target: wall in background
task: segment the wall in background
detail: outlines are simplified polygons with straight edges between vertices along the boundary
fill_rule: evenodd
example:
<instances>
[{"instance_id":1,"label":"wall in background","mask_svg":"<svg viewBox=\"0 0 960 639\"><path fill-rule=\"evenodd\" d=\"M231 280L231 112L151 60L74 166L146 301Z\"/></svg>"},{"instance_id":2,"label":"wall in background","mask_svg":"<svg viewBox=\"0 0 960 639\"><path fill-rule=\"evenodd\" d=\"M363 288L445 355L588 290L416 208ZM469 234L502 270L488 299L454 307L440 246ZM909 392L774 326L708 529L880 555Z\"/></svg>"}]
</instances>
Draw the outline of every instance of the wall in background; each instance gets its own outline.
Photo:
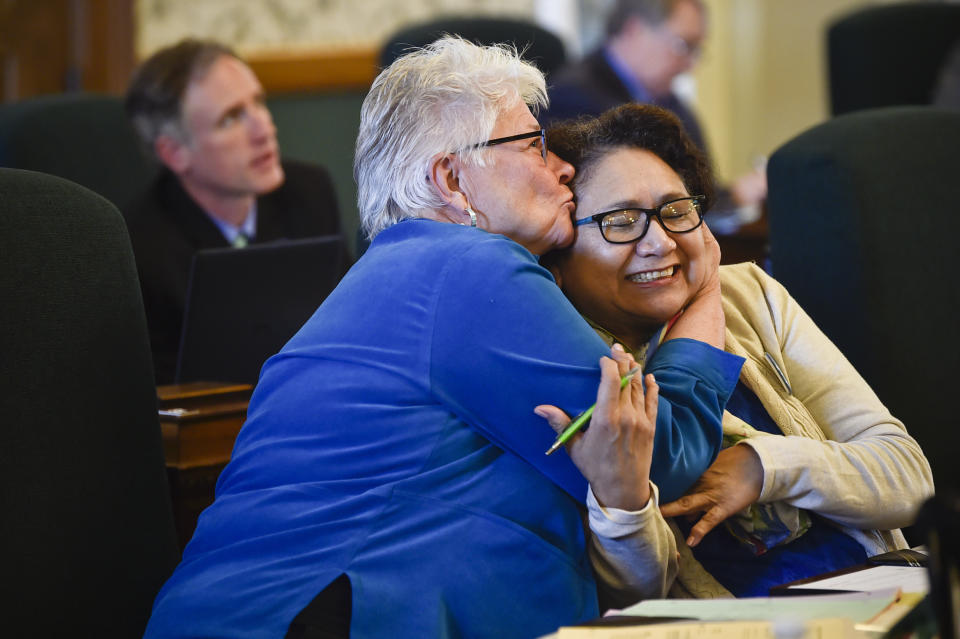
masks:
<instances>
[{"instance_id":1,"label":"wall in background","mask_svg":"<svg viewBox=\"0 0 960 639\"><path fill-rule=\"evenodd\" d=\"M0 102L11 102L37 95L79 90L120 93L126 85L134 65L133 0L0 0Z\"/></svg>"},{"instance_id":2,"label":"wall in background","mask_svg":"<svg viewBox=\"0 0 960 639\"><path fill-rule=\"evenodd\" d=\"M244 0L0 0L0 87L4 101L67 90L121 93L135 61L160 46L188 35L219 38L233 45L249 59L272 95L297 91L346 93L350 104L357 102L376 73L376 53L386 35L405 24L446 14L495 14L535 18L561 35L574 55L590 49L599 40L603 14L610 0ZM828 117L825 42L826 27L836 17L861 6L888 0L706 0L710 13L710 35L692 84L694 106L703 120L720 176L728 179L748 169L757 157L767 156L783 142ZM285 131L281 135L294 138L297 131ZM344 187L343 197L353 195Z\"/></svg>"},{"instance_id":3,"label":"wall in background","mask_svg":"<svg viewBox=\"0 0 960 639\"><path fill-rule=\"evenodd\" d=\"M137 54L141 57L188 34L210 37L231 43L246 55L270 54L282 46L285 52L373 48L402 25L421 21L443 14L465 13L532 16L534 0L332 0L204 0L136 0L138 20Z\"/></svg>"},{"instance_id":4,"label":"wall in background","mask_svg":"<svg viewBox=\"0 0 960 639\"><path fill-rule=\"evenodd\" d=\"M829 115L825 42L827 26L839 16L873 2L853 0L705 0L710 12L710 33L701 62L695 71L696 87L696 109L700 115L715 157L718 173L727 180L748 170L756 159L767 156L780 145L802 131L826 119Z\"/></svg>"},{"instance_id":5,"label":"wall in background","mask_svg":"<svg viewBox=\"0 0 960 639\"><path fill-rule=\"evenodd\" d=\"M250 59L271 92L296 89L309 81L314 89L350 87L361 90L375 75L376 51L388 34L404 25L444 14L490 14L528 17L561 34L573 55L583 54L598 42L603 14L612 0L404 0L262 0L256 3L243 0L136 0L138 57L188 34L217 38L231 43ZM838 16L863 5L884 2L874 0L705 0L710 13L710 33L702 60L693 75L693 103L703 121L720 176L728 179L745 171L785 141L828 116L824 33L828 24Z\"/></svg>"},{"instance_id":6,"label":"wall in background","mask_svg":"<svg viewBox=\"0 0 960 639\"><path fill-rule=\"evenodd\" d=\"M262 0L256 3L243 0L136 0L136 50L139 57L188 34L226 40L247 56L272 94L300 89L349 91L359 96L376 73L376 52L389 33L407 24L446 14L507 15L534 19L562 36L573 56L589 51L600 40L604 14L612 0L409 0ZM721 178L729 179L744 172L790 138L828 117L825 47L825 29L837 16L878 0L707 0L711 27L701 61L693 74L691 97L702 120ZM353 196L346 163L340 173L343 200ZM310 144L300 139L297 155L306 155ZM287 129L280 134L290 139L297 134ZM355 204L344 202L349 211Z\"/></svg>"}]
</instances>

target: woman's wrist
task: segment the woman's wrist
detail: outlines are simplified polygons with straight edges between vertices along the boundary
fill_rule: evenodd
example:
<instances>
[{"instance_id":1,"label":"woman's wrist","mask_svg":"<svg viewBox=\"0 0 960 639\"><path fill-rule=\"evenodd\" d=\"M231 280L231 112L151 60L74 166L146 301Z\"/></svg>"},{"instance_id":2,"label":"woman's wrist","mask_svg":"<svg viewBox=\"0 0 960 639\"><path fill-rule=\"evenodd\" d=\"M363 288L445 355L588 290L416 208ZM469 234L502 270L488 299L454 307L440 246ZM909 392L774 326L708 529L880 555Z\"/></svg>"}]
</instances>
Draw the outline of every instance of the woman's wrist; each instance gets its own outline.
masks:
<instances>
[{"instance_id":1,"label":"woman's wrist","mask_svg":"<svg viewBox=\"0 0 960 639\"><path fill-rule=\"evenodd\" d=\"M725 338L725 320L719 286L714 289L708 289L702 290L677 318L668 332L664 339L671 339L683 337L698 340L720 349L724 348Z\"/></svg>"},{"instance_id":2,"label":"woman's wrist","mask_svg":"<svg viewBox=\"0 0 960 639\"><path fill-rule=\"evenodd\" d=\"M607 491L603 494L598 494L596 487L592 485L593 493L599 506L605 509L614 509L629 512L639 512L646 508L649 503L651 495L650 484L649 480L632 490L624 490L624 486L612 491Z\"/></svg>"}]
</instances>

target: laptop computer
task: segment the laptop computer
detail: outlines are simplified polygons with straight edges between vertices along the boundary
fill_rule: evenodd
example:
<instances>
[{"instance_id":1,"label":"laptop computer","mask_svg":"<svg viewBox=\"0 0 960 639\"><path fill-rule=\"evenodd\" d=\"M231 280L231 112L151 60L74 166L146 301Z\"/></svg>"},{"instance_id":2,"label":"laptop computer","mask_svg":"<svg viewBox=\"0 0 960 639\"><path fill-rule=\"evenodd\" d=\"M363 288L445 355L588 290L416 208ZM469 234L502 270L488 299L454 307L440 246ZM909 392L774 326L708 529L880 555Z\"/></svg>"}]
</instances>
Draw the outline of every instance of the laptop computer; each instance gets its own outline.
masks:
<instances>
[{"instance_id":1,"label":"laptop computer","mask_svg":"<svg viewBox=\"0 0 960 639\"><path fill-rule=\"evenodd\" d=\"M241 249L229 248L200 250L194 257L188 286L175 379L177 383L204 381L256 383L264 361L277 352L300 328L338 283L342 266L342 239L337 235L250 245Z\"/></svg>"}]
</instances>

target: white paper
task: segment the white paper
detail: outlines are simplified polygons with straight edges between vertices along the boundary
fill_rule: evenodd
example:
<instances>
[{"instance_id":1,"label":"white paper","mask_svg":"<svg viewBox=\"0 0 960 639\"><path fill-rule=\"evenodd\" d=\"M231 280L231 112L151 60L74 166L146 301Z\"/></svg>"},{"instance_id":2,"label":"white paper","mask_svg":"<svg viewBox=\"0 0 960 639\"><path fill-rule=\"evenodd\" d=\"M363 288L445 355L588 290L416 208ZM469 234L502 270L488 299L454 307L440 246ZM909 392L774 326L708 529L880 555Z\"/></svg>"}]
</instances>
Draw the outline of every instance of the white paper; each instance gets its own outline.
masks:
<instances>
[{"instance_id":1,"label":"white paper","mask_svg":"<svg viewBox=\"0 0 960 639\"><path fill-rule=\"evenodd\" d=\"M899 591L895 588L866 592L762 598L716 599L672 599L646 600L624 609L623 614L656 617L676 617L714 621L729 620L774 620L786 618L804 620L823 618L847 618L856 623L867 622L894 602Z\"/></svg>"},{"instance_id":2,"label":"white paper","mask_svg":"<svg viewBox=\"0 0 960 639\"><path fill-rule=\"evenodd\" d=\"M929 589L929 580L926 567L896 566L877 566L804 584L791 586L791 589L812 589L835 590L868 591L898 587L904 592L928 593Z\"/></svg>"}]
</instances>

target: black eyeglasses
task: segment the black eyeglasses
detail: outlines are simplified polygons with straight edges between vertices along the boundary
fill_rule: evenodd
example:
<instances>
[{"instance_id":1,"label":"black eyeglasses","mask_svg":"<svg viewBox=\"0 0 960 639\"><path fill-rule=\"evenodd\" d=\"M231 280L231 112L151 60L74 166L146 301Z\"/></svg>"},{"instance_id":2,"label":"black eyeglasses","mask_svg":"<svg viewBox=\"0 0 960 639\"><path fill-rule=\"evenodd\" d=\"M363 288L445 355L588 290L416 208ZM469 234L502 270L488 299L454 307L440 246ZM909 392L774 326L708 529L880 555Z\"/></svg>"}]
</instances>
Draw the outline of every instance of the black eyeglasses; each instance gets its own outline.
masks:
<instances>
[{"instance_id":1,"label":"black eyeglasses","mask_svg":"<svg viewBox=\"0 0 960 639\"><path fill-rule=\"evenodd\" d=\"M687 57L695 61L701 55L701 49L699 44L692 44L680 36L664 29L663 32L667 39L671 50L676 55L682 57Z\"/></svg>"},{"instance_id":2,"label":"black eyeglasses","mask_svg":"<svg viewBox=\"0 0 960 639\"><path fill-rule=\"evenodd\" d=\"M578 226L594 222L598 224L605 241L612 243L628 243L636 241L644 237L649 228L651 218L656 217L663 229L674 234L690 232L700 226L703 218L701 208L704 196L691 196L668 201L653 209L638 208L626 208L603 212L589 217L576 220L574 225Z\"/></svg>"},{"instance_id":3,"label":"black eyeglasses","mask_svg":"<svg viewBox=\"0 0 960 639\"><path fill-rule=\"evenodd\" d=\"M546 142L545 129L542 128L535 131L505 137L497 138L473 145L467 148L478 148L498 145L524 139L539 138L539 151L546 165L547 159L547 146Z\"/></svg>"}]
</instances>

